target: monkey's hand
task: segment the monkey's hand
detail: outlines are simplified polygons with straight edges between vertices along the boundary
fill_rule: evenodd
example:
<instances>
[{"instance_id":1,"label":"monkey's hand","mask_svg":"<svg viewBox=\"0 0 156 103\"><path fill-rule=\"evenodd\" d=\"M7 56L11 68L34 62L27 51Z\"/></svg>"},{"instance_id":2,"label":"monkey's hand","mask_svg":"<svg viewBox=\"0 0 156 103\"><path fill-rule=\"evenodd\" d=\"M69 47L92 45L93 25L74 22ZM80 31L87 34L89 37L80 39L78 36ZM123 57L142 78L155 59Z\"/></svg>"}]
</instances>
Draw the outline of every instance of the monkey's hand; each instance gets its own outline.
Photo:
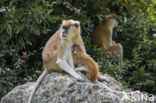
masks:
<instances>
[{"instance_id":1,"label":"monkey's hand","mask_svg":"<svg viewBox=\"0 0 156 103\"><path fill-rule=\"evenodd\" d=\"M116 44L116 42L114 41L112 41L112 44Z\"/></svg>"},{"instance_id":2,"label":"monkey's hand","mask_svg":"<svg viewBox=\"0 0 156 103\"><path fill-rule=\"evenodd\" d=\"M75 71L77 72L81 71L79 72L88 72L88 68L87 70L84 66L76 68L75 67Z\"/></svg>"},{"instance_id":3,"label":"monkey's hand","mask_svg":"<svg viewBox=\"0 0 156 103\"><path fill-rule=\"evenodd\" d=\"M81 81L81 82L85 80L79 75L77 75L76 78L77 81Z\"/></svg>"}]
</instances>

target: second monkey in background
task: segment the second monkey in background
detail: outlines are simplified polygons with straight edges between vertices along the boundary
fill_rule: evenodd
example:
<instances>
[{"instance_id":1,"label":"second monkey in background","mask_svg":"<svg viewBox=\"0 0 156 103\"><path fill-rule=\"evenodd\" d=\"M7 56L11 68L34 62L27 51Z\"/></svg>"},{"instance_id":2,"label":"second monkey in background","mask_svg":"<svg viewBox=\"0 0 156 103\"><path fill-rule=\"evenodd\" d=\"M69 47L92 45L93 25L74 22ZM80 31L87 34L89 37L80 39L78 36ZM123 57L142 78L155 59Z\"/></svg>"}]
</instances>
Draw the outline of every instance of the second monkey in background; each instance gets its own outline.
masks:
<instances>
[{"instance_id":1,"label":"second monkey in background","mask_svg":"<svg viewBox=\"0 0 156 103\"><path fill-rule=\"evenodd\" d=\"M117 56L121 64L123 61L123 49L121 44L119 43L115 43L113 40L112 42L113 28L118 26L118 23L116 19L117 19L117 15L115 14L108 14L110 15L106 15L104 18L104 19L100 25L93 31L92 36L92 43L96 45L99 48L103 48L104 50L104 51L113 53L112 54L112 56Z\"/></svg>"}]
</instances>

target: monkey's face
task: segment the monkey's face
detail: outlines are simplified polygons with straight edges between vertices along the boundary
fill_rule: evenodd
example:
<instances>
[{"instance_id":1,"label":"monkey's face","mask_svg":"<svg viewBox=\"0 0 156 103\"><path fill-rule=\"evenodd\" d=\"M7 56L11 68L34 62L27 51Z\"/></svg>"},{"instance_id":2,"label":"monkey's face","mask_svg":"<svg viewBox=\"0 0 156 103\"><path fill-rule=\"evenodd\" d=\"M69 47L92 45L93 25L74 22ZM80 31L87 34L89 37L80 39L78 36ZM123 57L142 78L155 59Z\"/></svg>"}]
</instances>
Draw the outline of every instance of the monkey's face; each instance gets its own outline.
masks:
<instances>
[{"instance_id":1,"label":"monkey's face","mask_svg":"<svg viewBox=\"0 0 156 103\"><path fill-rule=\"evenodd\" d=\"M109 25L113 28L118 26L118 23L116 19L115 18L111 18L110 20L109 18Z\"/></svg>"},{"instance_id":2,"label":"monkey's face","mask_svg":"<svg viewBox=\"0 0 156 103\"><path fill-rule=\"evenodd\" d=\"M79 46L81 45L74 45L73 50L75 51L73 52L79 53L83 53L83 51L81 47Z\"/></svg>"},{"instance_id":3,"label":"monkey's face","mask_svg":"<svg viewBox=\"0 0 156 103\"><path fill-rule=\"evenodd\" d=\"M79 32L80 34L80 25L79 21L69 20L65 21L64 20L61 26L62 37L66 37L73 36L71 35L76 33L74 32Z\"/></svg>"},{"instance_id":4,"label":"monkey's face","mask_svg":"<svg viewBox=\"0 0 156 103\"><path fill-rule=\"evenodd\" d=\"M68 34L70 27L71 26L62 26L62 31L61 29L62 33L62 37L67 37L69 33Z\"/></svg>"},{"instance_id":5,"label":"monkey's face","mask_svg":"<svg viewBox=\"0 0 156 103\"><path fill-rule=\"evenodd\" d=\"M107 24L110 28L113 28L118 26L117 17L117 15L113 13L113 14L106 15L104 18Z\"/></svg>"}]
</instances>

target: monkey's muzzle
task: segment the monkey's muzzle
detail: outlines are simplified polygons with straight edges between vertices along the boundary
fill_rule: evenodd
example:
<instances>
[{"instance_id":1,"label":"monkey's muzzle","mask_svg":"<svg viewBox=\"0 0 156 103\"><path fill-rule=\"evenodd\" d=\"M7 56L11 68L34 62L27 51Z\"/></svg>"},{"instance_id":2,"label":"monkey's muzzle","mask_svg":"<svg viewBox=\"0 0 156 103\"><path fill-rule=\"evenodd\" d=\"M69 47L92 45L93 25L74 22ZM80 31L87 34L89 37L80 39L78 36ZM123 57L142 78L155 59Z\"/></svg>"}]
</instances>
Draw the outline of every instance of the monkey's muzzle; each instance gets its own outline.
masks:
<instances>
[{"instance_id":1,"label":"monkey's muzzle","mask_svg":"<svg viewBox=\"0 0 156 103\"><path fill-rule=\"evenodd\" d=\"M62 33L62 37L68 37L68 34L64 32Z\"/></svg>"}]
</instances>

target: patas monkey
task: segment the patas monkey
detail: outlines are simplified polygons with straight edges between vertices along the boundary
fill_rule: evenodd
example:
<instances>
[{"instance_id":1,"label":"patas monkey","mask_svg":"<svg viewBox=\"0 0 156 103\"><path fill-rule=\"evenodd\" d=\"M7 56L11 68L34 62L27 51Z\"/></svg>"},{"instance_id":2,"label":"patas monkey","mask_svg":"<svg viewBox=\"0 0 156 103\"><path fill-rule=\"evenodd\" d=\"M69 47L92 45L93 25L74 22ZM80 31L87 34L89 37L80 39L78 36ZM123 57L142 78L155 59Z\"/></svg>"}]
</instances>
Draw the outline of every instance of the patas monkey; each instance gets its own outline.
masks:
<instances>
[{"instance_id":1,"label":"patas monkey","mask_svg":"<svg viewBox=\"0 0 156 103\"><path fill-rule=\"evenodd\" d=\"M28 103L31 103L32 98L39 84L46 74L47 74L48 70L59 72L66 72L78 80L83 80L83 78L77 73L75 71L72 54L73 45L75 44L79 45L82 49L84 53L84 55L86 55L86 51L80 33L80 22L78 21L70 20L66 20L68 21L63 21L59 30L50 38L46 44L44 49L42 53L42 55L44 71L39 78L35 84L34 89L33 89L29 98ZM81 71L86 71L86 69L85 68L81 68Z\"/></svg>"},{"instance_id":2,"label":"patas monkey","mask_svg":"<svg viewBox=\"0 0 156 103\"><path fill-rule=\"evenodd\" d=\"M108 87L102 83L98 81L104 81L109 82L108 78L105 77L97 73L99 73L99 67L97 63L88 55L84 55L84 53L82 49L79 45L74 45L73 52L73 57L74 63L76 67L81 67L81 66L85 67L88 71L89 72L84 72L84 73L91 81L104 86L106 89L113 93L119 93L124 96L121 97L122 100L129 100L129 98L125 92L123 91L116 91ZM79 70L78 68L77 70ZM81 71L81 68L80 69Z\"/></svg>"},{"instance_id":3,"label":"patas monkey","mask_svg":"<svg viewBox=\"0 0 156 103\"><path fill-rule=\"evenodd\" d=\"M74 45L73 52L73 58L75 67L77 67L76 71L84 71L83 73L87 76L88 79L95 83L97 83L99 81L103 82L104 81L109 82L108 78L105 77L99 74L99 68L98 63L95 62L94 59L92 59L89 55L85 55L84 51L82 49L79 45ZM87 70L87 72L85 71L84 70L83 68L84 66Z\"/></svg>"},{"instance_id":4,"label":"patas monkey","mask_svg":"<svg viewBox=\"0 0 156 103\"><path fill-rule=\"evenodd\" d=\"M75 67L85 67L87 70L88 71L83 73L87 76L87 78L93 82L97 82L98 80L98 76L99 68L97 64L89 55L85 55L83 51L79 45L74 45L73 52L73 58Z\"/></svg>"},{"instance_id":5,"label":"patas monkey","mask_svg":"<svg viewBox=\"0 0 156 103\"><path fill-rule=\"evenodd\" d=\"M110 15L106 15L104 18L104 19L100 25L93 31L92 36L92 43L96 45L97 47L102 48L107 52L111 52L112 54L112 56L118 56L121 64L123 60L123 49L121 44L117 43L117 45L113 40L112 42L113 28L116 27L117 27L118 23L116 19L117 17L117 15L115 14L108 14Z\"/></svg>"}]
</instances>

